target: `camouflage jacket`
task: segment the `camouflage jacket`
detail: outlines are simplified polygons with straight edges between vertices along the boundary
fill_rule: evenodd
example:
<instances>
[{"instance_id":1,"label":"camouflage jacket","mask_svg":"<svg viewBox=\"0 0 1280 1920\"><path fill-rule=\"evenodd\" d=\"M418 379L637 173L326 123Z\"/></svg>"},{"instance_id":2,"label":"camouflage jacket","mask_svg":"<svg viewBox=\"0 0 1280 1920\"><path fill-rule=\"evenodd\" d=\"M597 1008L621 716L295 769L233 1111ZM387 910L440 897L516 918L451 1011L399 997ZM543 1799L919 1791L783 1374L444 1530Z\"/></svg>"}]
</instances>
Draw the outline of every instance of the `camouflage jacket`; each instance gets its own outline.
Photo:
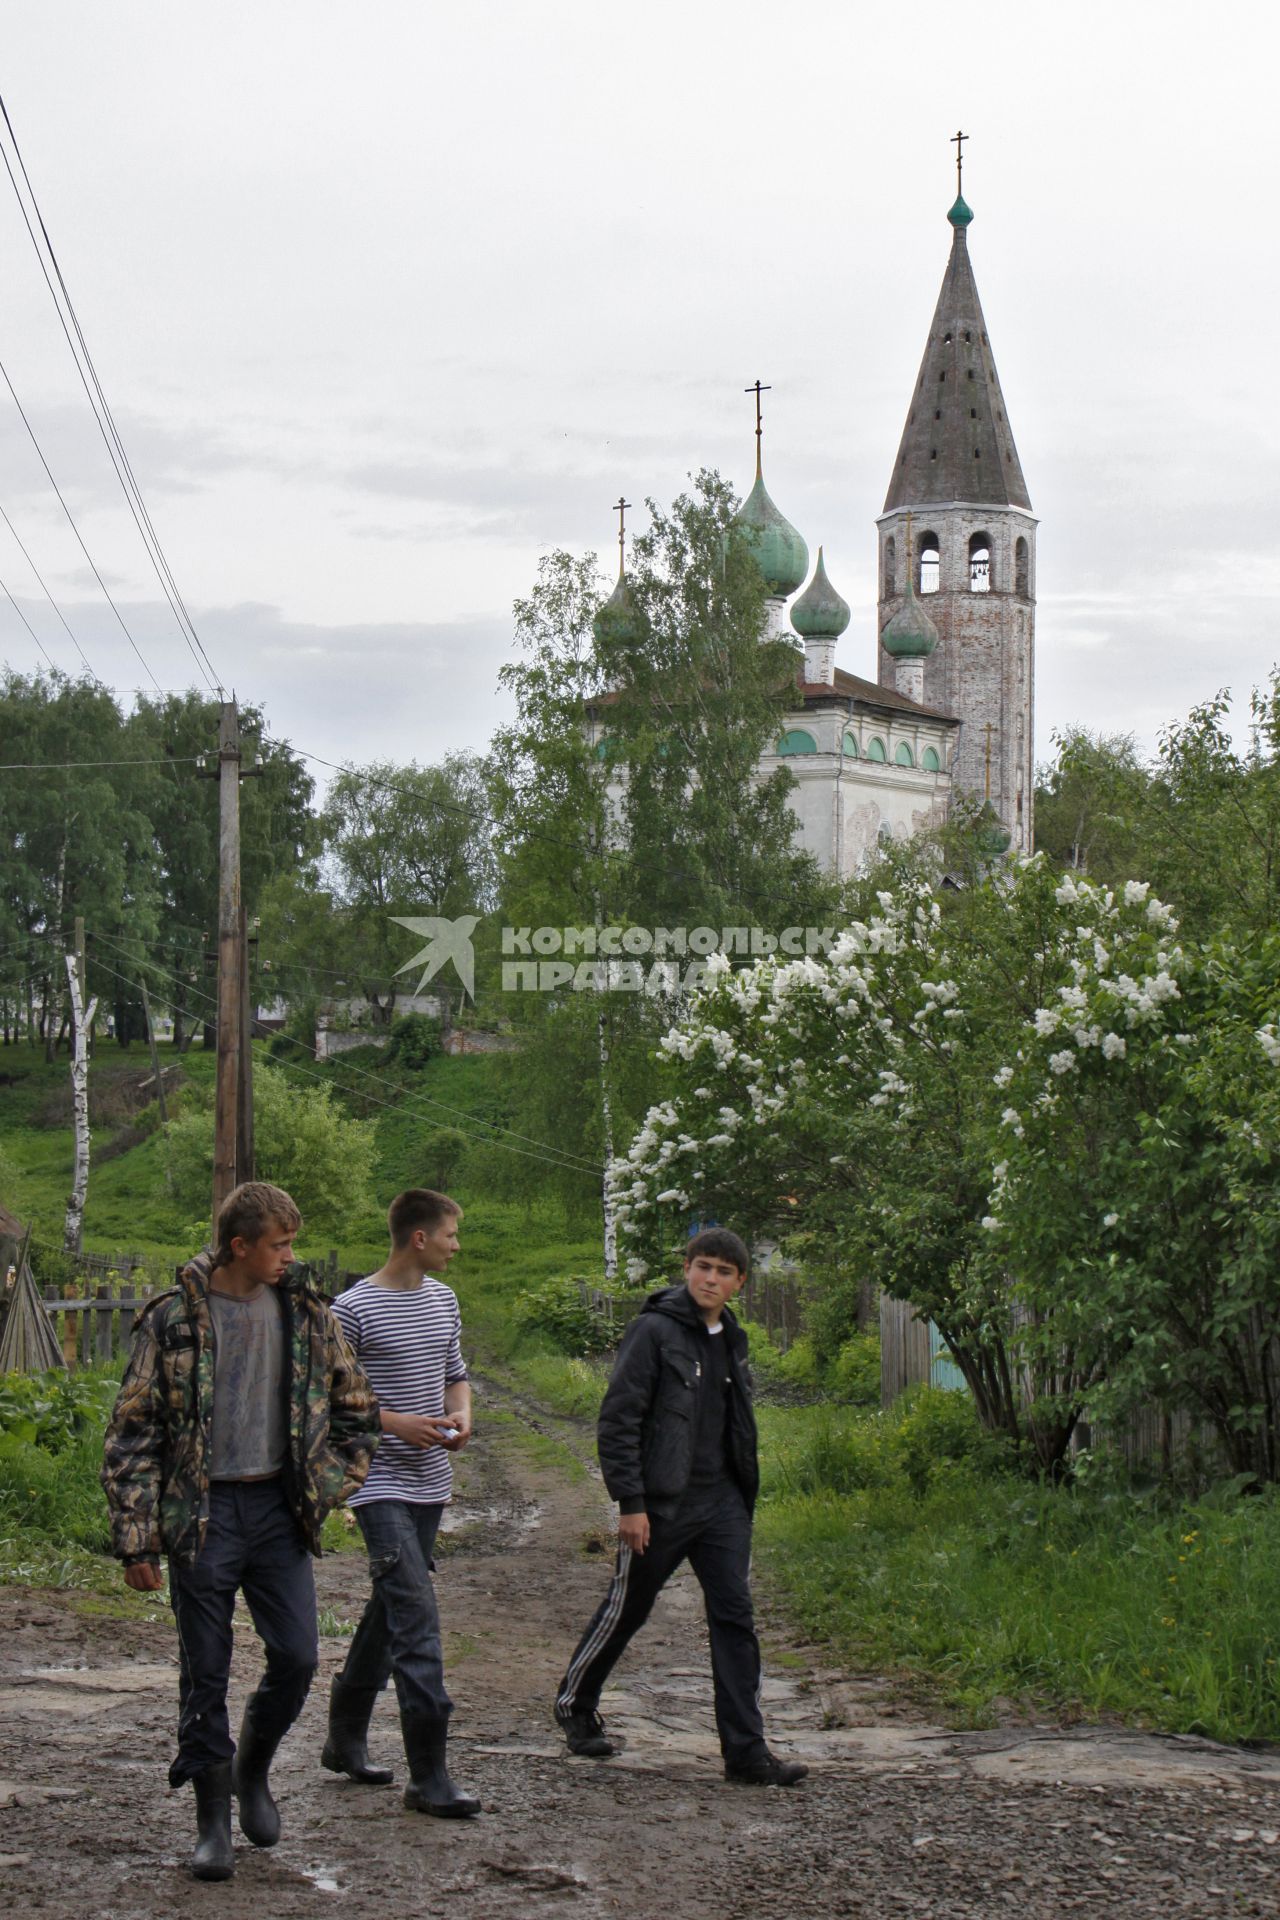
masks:
<instances>
[{"instance_id":1,"label":"camouflage jacket","mask_svg":"<svg viewBox=\"0 0 1280 1920\"><path fill-rule=\"evenodd\" d=\"M213 1257L206 1249L184 1268L179 1286L145 1305L135 1322L133 1349L106 1434L102 1481L110 1510L114 1554L123 1559L166 1553L180 1566L193 1565L203 1544L209 1513L208 1471L216 1346L207 1292ZM379 1407L368 1381L350 1351L335 1316L316 1294L287 1278L279 1284L285 1322L289 1450L284 1477L291 1506L313 1554L320 1551L320 1531L327 1513L363 1483L379 1436Z\"/></svg>"}]
</instances>

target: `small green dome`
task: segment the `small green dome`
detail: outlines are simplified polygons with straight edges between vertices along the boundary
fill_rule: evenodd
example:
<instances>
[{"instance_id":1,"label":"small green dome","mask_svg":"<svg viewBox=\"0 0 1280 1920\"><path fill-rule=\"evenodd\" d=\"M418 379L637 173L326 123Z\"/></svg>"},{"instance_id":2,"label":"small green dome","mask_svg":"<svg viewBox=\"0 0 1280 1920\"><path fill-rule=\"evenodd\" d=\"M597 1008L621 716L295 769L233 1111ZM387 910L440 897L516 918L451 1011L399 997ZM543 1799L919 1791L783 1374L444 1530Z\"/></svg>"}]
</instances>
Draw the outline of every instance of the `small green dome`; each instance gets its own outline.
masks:
<instances>
[{"instance_id":1,"label":"small green dome","mask_svg":"<svg viewBox=\"0 0 1280 1920\"><path fill-rule=\"evenodd\" d=\"M924 658L933 653L938 641L938 630L927 612L916 598L908 571L907 592L902 605L884 626L881 637L885 650L895 659Z\"/></svg>"},{"instance_id":2,"label":"small green dome","mask_svg":"<svg viewBox=\"0 0 1280 1920\"><path fill-rule=\"evenodd\" d=\"M766 490L759 470L752 491L734 517L735 523L744 529L749 547L772 595L787 597L802 584L808 571L808 550L804 539L779 511Z\"/></svg>"},{"instance_id":3,"label":"small green dome","mask_svg":"<svg viewBox=\"0 0 1280 1920\"><path fill-rule=\"evenodd\" d=\"M825 570L823 549L820 545L814 575L804 592L790 607L790 621L797 633L803 637L837 637L845 631L851 619L850 607L831 585Z\"/></svg>"},{"instance_id":4,"label":"small green dome","mask_svg":"<svg viewBox=\"0 0 1280 1920\"><path fill-rule=\"evenodd\" d=\"M633 599L625 573L621 572L613 591L594 616L593 629L597 642L603 645L632 645L640 638L642 627L641 617Z\"/></svg>"},{"instance_id":5,"label":"small green dome","mask_svg":"<svg viewBox=\"0 0 1280 1920\"><path fill-rule=\"evenodd\" d=\"M958 194L955 202L949 211L947 217L953 228L964 229L973 221L974 214L962 196Z\"/></svg>"}]
</instances>

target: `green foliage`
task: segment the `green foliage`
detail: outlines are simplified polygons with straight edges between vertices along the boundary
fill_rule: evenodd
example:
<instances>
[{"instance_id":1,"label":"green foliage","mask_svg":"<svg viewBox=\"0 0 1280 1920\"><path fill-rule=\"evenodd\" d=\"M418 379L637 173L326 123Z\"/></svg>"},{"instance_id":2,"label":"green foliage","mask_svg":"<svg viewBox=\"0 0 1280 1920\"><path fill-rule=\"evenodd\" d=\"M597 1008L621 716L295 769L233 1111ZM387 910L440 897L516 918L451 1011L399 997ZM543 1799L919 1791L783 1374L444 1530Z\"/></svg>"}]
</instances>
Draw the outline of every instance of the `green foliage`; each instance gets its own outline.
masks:
<instances>
[{"instance_id":1,"label":"green foliage","mask_svg":"<svg viewBox=\"0 0 1280 1920\"><path fill-rule=\"evenodd\" d=\"M0 1436L38 1447L53 1455L64 1451L86 1432L99 1431L119 1384L114 1377L91 1372L70 1373L56 1370L38 1375L11 1374L0 1376Z\"/></svg>"},{"instance_id":2,"label":"green foliage","mask_svg":"<svg viewBox=\"0 0 1280 1920\"><path fill-rule=\"evenodd\" d=\"M877 1331L870 1329L853 1335L842 1342L827 1376L827 1383L834 1399L859 1407L878 1408L881 1396L881 1342Z\"/></svg>"},{"instance_id":3,"label":"green foliage","mask_svg":"<svg viewBox=\"0 0 1280 1920\"><path fill-rule=\"evenodd\" d=\"M295 1085L283 1072L260 1066L255 1073L255 1154L258 1177L277 1183L292 1195L304 1217L304 1231L336 1235L372 1208L371 1181L375 1130L374 1123L350 1119L326 1084ZM185 1114L170 1127L164 1144L173 1203L185 1215L198 1214L211 1189L213 1137L212 1114L202 1111Z\"/></svg>"},{"instance_id":4,"label":"green foliage","mask_svg":"<svg viewBox=\"0 0 1280 1920\"><path fill-rule=\"evenodd\" d=\"M1013 1457L1004 1439L985 1430L979 1422L971 1396L960 1392L921 1387L905 1398L894 1411L893 1447L913 1492L923 1496L935 1475L957 1465L989 1470L1013 1464Z\"/></svg>"},{"instance_id":5,"label":"green foliage","mask_svg":"<svg viewBox=\"0 0 1280 1920\"><path fill-rule=\"evenodd\" d=\"M589 1283L578 1278L561 1276L547 1280L516 1293L513 1312L516 1325L525 1334L541 1334L563 1353L575 1356L587 1356L605 1351L614 1343L608 1323L584 1302L580 1289Z\"/></svg>"},{"instance_id":6,"label":"green foliage","mask_svg":"<svg viewBox=\"0 0 1280 1920\"><path fill-rule=\"evenodd\" d=\"M394 1019L391 1025L388 1057L412 1072L420 1069L441 1050L441 1027L439 1021L424 1015L410 1013Z\"/></svg>"},{"instance_id":7,"label":"green foliage","mask_svg":"<svg viewBox=\"0 0 1280 1920\"><path fill-rule=\"evenodd\" d=\"M1231 1741L1280 1737L1280 1638L1273 1598L1280 1575L1280 1502L1275 1489L1251 1499L1229 1489L1197 1505L1133 1494L1114 1482L1092 1488L1035 1484L932 1445L921 1491L914 1490L892 1416L845 1414L824 1408L761 1412L765 1496L757 1513L756 1534L767 1577L780 1589L799 1624L861 1667L906 1669L931 1680L957 1719L982 1725L1011 1698L1026 1711L1091 1718L1124 1715L1154 1727Z\"/></svg>"}]
</instances>

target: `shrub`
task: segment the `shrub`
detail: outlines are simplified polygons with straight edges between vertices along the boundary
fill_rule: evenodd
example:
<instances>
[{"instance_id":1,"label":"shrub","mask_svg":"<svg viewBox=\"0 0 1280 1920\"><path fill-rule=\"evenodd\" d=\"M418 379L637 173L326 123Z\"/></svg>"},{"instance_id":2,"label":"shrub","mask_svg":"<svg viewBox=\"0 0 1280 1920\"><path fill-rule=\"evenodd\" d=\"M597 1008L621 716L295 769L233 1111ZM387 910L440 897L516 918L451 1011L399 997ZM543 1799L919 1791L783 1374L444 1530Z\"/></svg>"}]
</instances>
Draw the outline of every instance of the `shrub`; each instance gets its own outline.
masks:
<instances>
[{"instance_id":1,"label":"shrub","mask_svg":"<svg viewBox=\"0 0 1280 1920\"><path fill-rule=\"evenodd\" d=\"M992 1470L1012 1460L1007 1442L982 1427L972 1397L966 1393L923 1386L909 1397L905 1409L897 1419L893 1436L894 1451L916 1495L923 1495L940 1466L962 1463L981 1470Z\"/></svg>"},{"instance_id":2,"label":"shrub","mask_svg":"<svg viewBox=\"0 0 1280 1920\"><path fill-rule=\"evenodd\" d=\"M391 1025L387 1058L411 1070L419 1070L441 1051L441 1025L439 1021L421 1014L409 1013L394 1019Z\"/></svg>"},{"instance_id":3,"label":"shrub","mask_svg":"<svg viewBox=\"0 0 1280 1920\"><path fill-rule=\"evenodd\" d=\"M879 1407L881 1392L881 1346L878 1331L867 1330L843 1341L830 1370L830 1387L837 1400L856 1406Z\"/></svg>"},{"instance_id":4,"label":"shrub","mask_svg":"<svg viewBox=\"0 0 1280 1920\"><path fill-rule=\"evenodd\" d=\"M572 1356L583 1357L604 1352L613 1344L613 1330L603 1317L593 1312L584 1302L580 1289L588 1283L570 1275L551 1279L517 1293L514 1303L514 1319L521 1332L543 1334L559 1351Z\"/></svg>"},{"instance_id":5,"label":"shrub","mask_svg":"<svg viewBox=\"0 0 1280 1920\"><path fill-rule=\"evenodd\" d=\"M11 1374L0 1376L0 1435L21 1443L35 1445L50 1453L63 1452L83 1433L100 1431L119 1382L95 1373L66 1373L56 1370L37 1375Z\"/></svg>"}]
</instances>

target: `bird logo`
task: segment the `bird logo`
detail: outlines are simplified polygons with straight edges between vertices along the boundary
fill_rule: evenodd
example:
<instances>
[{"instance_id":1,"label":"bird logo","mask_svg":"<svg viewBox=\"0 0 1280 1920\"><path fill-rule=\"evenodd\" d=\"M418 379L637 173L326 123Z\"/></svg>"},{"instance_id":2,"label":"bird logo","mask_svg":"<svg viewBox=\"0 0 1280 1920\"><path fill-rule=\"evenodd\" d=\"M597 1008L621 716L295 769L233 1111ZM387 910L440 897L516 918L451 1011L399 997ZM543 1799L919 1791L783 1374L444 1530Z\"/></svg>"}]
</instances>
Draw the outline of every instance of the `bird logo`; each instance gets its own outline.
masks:
<instances>
[{"instance_id":1,"label":"bird logo","mask_svg":"<svg viewBox=\"0 0 1280 1920\"><path fill-rule=\"evenodd\" d=\"M426 944L396 971L398 976L421 964L424 968L416 990L419 994L447 962L451 961L468 998L474 1003L474 973L475 959L472 937L480 915L463 915L451 920L435 916L413 917L391 916L393 922L426 939Z\"/></svg>"}]
</instances>

